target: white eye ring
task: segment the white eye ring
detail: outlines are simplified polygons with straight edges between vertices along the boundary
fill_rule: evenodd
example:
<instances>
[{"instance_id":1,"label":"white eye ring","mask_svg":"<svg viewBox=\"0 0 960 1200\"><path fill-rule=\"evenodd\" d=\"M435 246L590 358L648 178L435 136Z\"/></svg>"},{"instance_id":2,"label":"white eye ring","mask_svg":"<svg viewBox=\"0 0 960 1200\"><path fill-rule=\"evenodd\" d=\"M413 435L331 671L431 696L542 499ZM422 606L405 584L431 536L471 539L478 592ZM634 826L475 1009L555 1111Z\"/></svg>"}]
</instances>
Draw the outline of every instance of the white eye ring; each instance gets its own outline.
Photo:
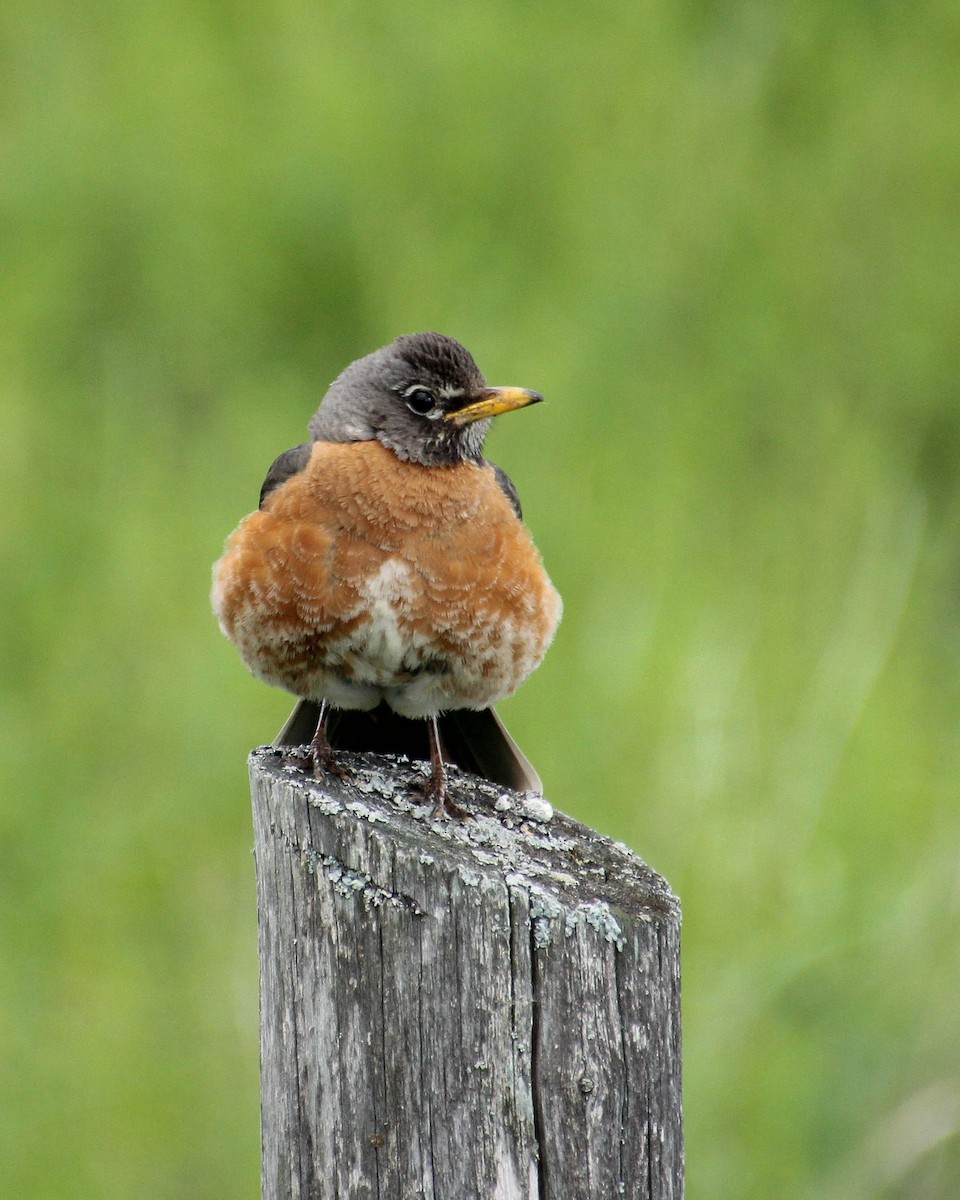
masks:
<instances>
[{"instance_id":1,"label":"white eye ring","mask_svg":"<svg viewBox=\"0 0 960 1200\"><path fill-rule=\"evenodd\" d=\"M419 416L429 416L433 414L436 408L436 397L427 389L420 386L411 386L404 394L404 399L410 411Z\"/></svg>"}]
</instances>

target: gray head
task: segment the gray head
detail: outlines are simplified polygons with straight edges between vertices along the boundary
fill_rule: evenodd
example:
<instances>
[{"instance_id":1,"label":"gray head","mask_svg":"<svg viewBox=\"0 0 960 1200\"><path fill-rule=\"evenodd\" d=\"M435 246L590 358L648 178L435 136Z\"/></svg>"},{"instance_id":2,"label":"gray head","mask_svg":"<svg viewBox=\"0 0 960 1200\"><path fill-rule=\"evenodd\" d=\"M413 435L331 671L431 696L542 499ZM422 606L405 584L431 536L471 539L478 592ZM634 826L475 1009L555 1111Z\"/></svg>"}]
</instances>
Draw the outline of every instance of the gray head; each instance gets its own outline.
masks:
<instances>
[{"instance_id":1,"label":"gray head","mask_svg":"<svg viewBox=\"0 0 960 1200\"><path fill-rule=\"evenodd\" d=\"M350 364L331 385L308 428L314 440L337 442L377 440L403 459L426 465L447 465L481 458L484 441L493 416L542 400L539 394L518 388L489 388L470 353L455 340L433 332L401 336L395 342Z\"/></svg>"}]
</instances>

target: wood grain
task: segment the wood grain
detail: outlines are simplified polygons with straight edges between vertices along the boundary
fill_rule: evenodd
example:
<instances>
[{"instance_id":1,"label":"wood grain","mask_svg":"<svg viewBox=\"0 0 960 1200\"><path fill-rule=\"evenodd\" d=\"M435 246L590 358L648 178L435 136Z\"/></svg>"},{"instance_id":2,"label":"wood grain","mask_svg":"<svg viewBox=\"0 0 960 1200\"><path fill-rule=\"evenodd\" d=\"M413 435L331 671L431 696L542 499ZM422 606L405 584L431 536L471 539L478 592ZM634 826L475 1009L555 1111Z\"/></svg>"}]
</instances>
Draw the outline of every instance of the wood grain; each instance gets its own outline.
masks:
<instances>
[{"instance_id":1,"label":"wood grain","mask_svg":"<svg viewBox=\"0 0 960 1200\"><path fill-rule=\"evenodd\" d=\"M412 788L421 766L368 755L343 755L352 776L318 783L284 766L279 751L263 747L251 756L260 924L264 1200L471 1200L587 1200L617 1197L680 1198L683 1188L679 996L679 905L664 881L626 848L557 813L531 795L505 792L461 772L451 772L452 798L473 814L466 820L437 819Z\"/></svg>"}]
</instances>

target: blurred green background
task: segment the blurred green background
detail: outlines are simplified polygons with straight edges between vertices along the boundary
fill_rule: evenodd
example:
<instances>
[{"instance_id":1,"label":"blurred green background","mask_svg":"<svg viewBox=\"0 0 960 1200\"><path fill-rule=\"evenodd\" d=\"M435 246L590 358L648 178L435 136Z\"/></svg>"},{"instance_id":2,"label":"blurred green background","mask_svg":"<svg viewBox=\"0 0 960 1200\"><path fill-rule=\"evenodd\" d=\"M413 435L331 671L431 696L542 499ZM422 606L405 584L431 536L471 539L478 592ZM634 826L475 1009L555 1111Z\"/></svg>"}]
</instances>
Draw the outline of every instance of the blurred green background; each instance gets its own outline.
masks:
<instances>
[{"instance_id":1,"label":"blurred green background","mask_svg":"<svg viewBox=\"0 0 960 1200\"><path fill-rule=\"evenodd\" d=\"M437 3L173 0L159 5L6 0L0 61L0 593L3 597L0 850L0 1195L36 1198L211 1198L259 1195L255 900L245 753L279 728L290 702L248 677L208 611L209 568L277 453L299 441L328 381L349 361L404 332L435 327L466 342L491 381L539 388L550 402L495 429L489 451L517 480L531 526L567 607L546 665L502 710L561 808L629 843L668 877L685 904L685 1067L689 1194L703 1200L960 1196L960 394L960 13L951 2L682 0Z\"/></svg>"}]
</instances>

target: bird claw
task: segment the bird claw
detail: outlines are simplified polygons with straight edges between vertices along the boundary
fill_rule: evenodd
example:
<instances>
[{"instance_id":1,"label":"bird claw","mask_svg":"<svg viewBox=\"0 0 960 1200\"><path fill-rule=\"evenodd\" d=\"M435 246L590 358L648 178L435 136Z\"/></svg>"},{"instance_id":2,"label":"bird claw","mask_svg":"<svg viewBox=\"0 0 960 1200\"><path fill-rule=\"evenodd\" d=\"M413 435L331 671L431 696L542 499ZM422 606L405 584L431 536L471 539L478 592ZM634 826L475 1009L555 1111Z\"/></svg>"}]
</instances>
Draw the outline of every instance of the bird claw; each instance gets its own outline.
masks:
<instances>
[{"instance_id":1,"label":"bird claw","mask_svg":"<svg viewBox=\"0 0 960 1200\"><path fill-rule=\"evenodd\" d=\"M469 812L450 798L448 794L445 779L438 779L432 774L425 780L414 784L413 790L427 803L432 803L434 807L433 814L436 819L451 817L459 819L464 819L470 816Z\"/></svg>"},{"instance_id":2,"label":"bird claw","mask_svg":"<svg viewBox=\"0 0 960 1200\"><path fill-rule=\"evenodd\" d=\"M347 768L337 761L332 749L310 745L293 748L284 755L283 765L297 768L311 775L317 780L322 780L331 775L344 782L350 779L350 774Z\"/></svg>"},{"instance_id":3,"label":"bird claw","mask_svg":"<svg viewBox=\"0 0 960 1200\"><path fill-rule=\"evenodd\" d=\"M444 795L435 809L434 817L453 817L461 820L469 818L470 814L467 810L449 798L449 796Z\"/></svg>"}]
</instances>

